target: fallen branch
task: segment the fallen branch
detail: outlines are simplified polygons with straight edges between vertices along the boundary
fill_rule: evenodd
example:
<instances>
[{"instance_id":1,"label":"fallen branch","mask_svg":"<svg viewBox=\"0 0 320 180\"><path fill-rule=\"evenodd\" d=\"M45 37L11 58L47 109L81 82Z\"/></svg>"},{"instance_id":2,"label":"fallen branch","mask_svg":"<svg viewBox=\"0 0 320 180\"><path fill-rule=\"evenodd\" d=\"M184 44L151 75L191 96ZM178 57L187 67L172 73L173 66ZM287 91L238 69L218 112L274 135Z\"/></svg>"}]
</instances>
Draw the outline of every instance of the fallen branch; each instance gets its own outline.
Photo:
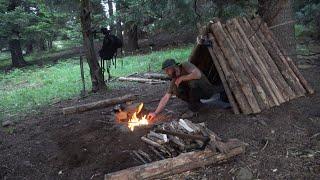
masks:
<instances>
[{"instance_id":1,"label":"fallen branch","mask_svg":"<svg viewBox=\"0 0 320 180\"><path fill-rule=\"evenodd\" d=\"M162 83L166 83L166 81L155 79L137 78L139 77L119 77L118 80L121 81L126 81L135 82L148 83L153 84Z\"/></svg>"},{"instance_id":2,"label":"fallen branch","mask_svg":"<svg viewBox=\"0 0 320 180\"><path fill-rule=\"evenodd\" d=\"M105 180L114 179L124 180L131 179L156 179L164 177L171 175L180 173L191 170L197 168L206 166L212 164L217 164L221 162L225 161L233 157L242 154L246 150L241 146L236 148L232 149L226 154L217 154L208 149L203 151L183 153L176 157L163 160L126 169L108 174L105 175Z\"/></svg>"},{"instance_id":3,"label":"fallen branch","mask_svg":"<svg viewBox=\"0 0 320 180\"><path fill-rule=\"evenodd\" d=\"M155 79L166 80L170 80L170 77L168 75L159 73L145 73L143 76L146 78L151 79Z\"/></svg>"},{"instance_id":4,"label":"fallen branch","mask_svg":"<svg viewBox=\"0 0 320 180\"><path fill-rule=\"evenodd\" d=\"M83 112L91 110L96 109L102 108L129 101L132 101L136 99L136 95L128 94L130 95L125 95L125 96L108 99L98 101L86 104L73 106L64 108L62 110L64 115L65 114L70 114Z\"/></svg>"}]
</instances>

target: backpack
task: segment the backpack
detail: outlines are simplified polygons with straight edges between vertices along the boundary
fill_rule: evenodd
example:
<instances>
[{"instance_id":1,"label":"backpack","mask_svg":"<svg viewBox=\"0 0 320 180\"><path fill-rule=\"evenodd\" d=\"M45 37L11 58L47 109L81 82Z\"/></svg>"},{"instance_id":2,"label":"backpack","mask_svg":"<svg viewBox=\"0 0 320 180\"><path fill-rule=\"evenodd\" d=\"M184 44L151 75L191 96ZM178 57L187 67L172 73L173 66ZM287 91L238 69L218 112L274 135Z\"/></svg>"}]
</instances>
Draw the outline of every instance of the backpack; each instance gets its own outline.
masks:
<instances>
[{"instance_id":1,"label":"backpack","mask_svg":"<svg viewBox=\"0 0 320 180\"><path fill-rule=\"evenodd\" d=\"M99 55L102 60L111 60L112 58L117 56L117 50L118 48L122 48L123 44L122 42L117 36L113 35L106 35L104 38L102 47L99 51Z\"/></svg>"}]
</instances>

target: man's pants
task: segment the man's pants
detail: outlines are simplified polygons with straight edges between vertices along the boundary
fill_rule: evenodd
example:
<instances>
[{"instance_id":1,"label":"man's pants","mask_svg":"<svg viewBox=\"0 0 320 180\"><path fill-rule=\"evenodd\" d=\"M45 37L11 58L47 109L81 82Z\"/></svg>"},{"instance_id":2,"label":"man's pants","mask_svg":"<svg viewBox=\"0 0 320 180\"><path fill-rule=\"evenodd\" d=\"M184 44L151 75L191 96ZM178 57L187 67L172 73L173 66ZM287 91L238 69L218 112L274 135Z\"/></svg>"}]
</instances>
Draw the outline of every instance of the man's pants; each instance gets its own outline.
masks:
<instances>
[{"instance_id":1,"label":"man's pants","mask_svg":"<svg viewBox=\"0 0 320 180\"><path fill-rule=\"evenodd\" d=\"M184 82L181 83L177 89L177 97L189 103L190 107L190 109L196 111L198 110L200 105L201 105L200 99L207 99L211 97L214 93L214 89L212 84L208 81L206 77L202 77L202 78L196 80L192 80Z\"/></svg>"}]
</instances>

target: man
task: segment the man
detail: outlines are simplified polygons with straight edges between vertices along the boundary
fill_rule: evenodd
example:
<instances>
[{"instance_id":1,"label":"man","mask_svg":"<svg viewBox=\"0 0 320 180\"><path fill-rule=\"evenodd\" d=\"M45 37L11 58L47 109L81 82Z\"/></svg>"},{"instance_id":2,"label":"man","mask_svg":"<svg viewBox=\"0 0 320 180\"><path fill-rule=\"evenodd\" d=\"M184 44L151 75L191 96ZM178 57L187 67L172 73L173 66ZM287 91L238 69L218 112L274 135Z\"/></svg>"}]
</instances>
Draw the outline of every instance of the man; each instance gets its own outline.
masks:
<instances>
[{"instance_id":1,"label":"man","mask_svg":"<svg viewBox=\"0 0 320 180\"><path fill-rule=\"evenodd\" d=\"M174 59L168 59L163 62L162 66L162 70L164 70L167 75L172 79L168 89L166 93L160 101L158 106L154 112L149 113L148 118L150 120L154 119L164 108L172 95L176 95L179 98L187 102L191 111L196 112L201 108L202 104L199 99L208 99L213 95L214 91L213 86L206 77L196 66L189 62L185 62L181 64L176 63Z\"/></svg>"}]
</instances>

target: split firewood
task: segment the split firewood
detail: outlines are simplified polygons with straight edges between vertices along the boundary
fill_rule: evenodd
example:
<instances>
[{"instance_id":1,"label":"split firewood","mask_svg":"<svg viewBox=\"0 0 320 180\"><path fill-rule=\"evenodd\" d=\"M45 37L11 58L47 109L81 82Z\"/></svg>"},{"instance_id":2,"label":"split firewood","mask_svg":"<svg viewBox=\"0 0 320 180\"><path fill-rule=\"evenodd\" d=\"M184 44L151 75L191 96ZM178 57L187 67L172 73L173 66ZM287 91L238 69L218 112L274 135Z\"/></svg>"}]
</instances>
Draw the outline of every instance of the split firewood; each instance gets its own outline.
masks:
<instances>
[{"instance_id":1,"label":"split firewood","mask_svg":"<svg viewBox=\"0 0 320 180\"><path fill-rule=\"evenodd\" d=\"M164 146L158 143L151 140L150 139L143 136L142 135L141 140L150 145L158 148L159 150L165 154L169 154L167 155L171 156L171 153L167 150L166 149Z\"/></svg>"},{"instance_id":2,"label":"split firewood","mask_svg":"<svg viewBox=\"0 0 320 180\"><path fill-rule=\"evenodd\" d=\"M148 135L152 137L158 138L159 139L165 142L168 142L168 138L166 134L157 133L153 131L150 131Z\"/></svg>"},{"instance_id":3,"label":"split firewood","mask_svg":"<svg viewBox=\"0 0 320 180\"><path fill-rule=\"evenodd\" d=\"M156 132L170 135L177 136L177 137L186 139L199 140L204 142L208 142L210 139L206 136L202 136L194 135L186 134L175 132L164 130L156 130Z\"/></svg>"},{"instance_id":4,"label":"split firewood","mask_svg":"<svg viewBox=\"0 0 320 180\"><path fill-rule=\"evenodd\" d=\"M148 83L166 83L166 81L155 79L137 78L139 77L119 77L118 80L121 81L128 81L133 82Z\"/></svg>"},{"instance_id":5,"label":"split firewood","mask_svg":"<svg viewBox=\"0 0 320 180\"><path fill-rule=\"evenodd\" d=\"M90 103L79 105L68 107L62 109L64 115L65 114L70 114L83 112L95 109L103 108L111 106L117 104L124 103L130 101L136 100L137 96L135 95L134 95L131 94L123 96L114 98L102 100Z\"/></svg>"},{"instance_id":6,"label":"split firewood","mask_svg":"<svg viewBox=\"0 0 320 180\"><path fill-rule=\"evenodd\" d=\"M184 151L186 146L182 140L177 137L172 135L168 135L169 138L171 142L172 142L178 146L181 151Z\"/></svg>"},{"instance_id":7,"label":"split firewood","mask_svg":"<svg viewBox=\"0 0 320 180\"><path fill-rule=\"evenodd\" d=\"M165 159L165 157L157 150L155 150L157 149L152 146L147 146L152 150L150 151L155 152L153 153L161 159Z\"/></svg>"},{"instance_id":8,"label":"split firewood","mask_svg":"<svg viewBox=\"0 0 320 180\"><path fill-rule=\"evenodd\" d=\"M133 151L133 153L141 162L145 164L148 163L137 151ZM150 162L151 162L151 161L150 160Z\"/></svg>"},{"instance_id":9,"label":"split firewood","mask_svg":"<svg viewBox=\"0 0 320 180\"><path fill-rule=\"evenodd\" d=\"M233 157L241 154L245 151L244 147L238 147L233 149L232 149L226 154L217 154L208 149L203 151L195 151L187 153L183 153L176 157L150 163L139 166L133 167L116 172L111 173L105 175L105 180L116 179L126 180L131 179L158 179L169 176L169 175L176 174L191 170L197 168L202 167L213 164L219 164L220 162L228 160Z\"/></svg>"},{"instance_id":10,"label":"split firewood","mask_svg":"<svg viewBox=\"0 0 320 180\"><path fill-rule=\"evenodd\" d=\"M190 132L188 133L194 132L194 128L193 130L190 126L189 128L188 124L182 119L179 120L179 125L188 132Z\"/></svg>"},{"instance_id":11,"label":"split firewood","mask_svg":"<svg viewBox=\"0 0 320 180\"><path fill-rule=\"evenodd\" d=\"M148 160L150 162L152 162L152 160L150 156L148 155L150 154L148 154L140 149L139 148L138 153Z\"/></svg>"}]
</instances>

